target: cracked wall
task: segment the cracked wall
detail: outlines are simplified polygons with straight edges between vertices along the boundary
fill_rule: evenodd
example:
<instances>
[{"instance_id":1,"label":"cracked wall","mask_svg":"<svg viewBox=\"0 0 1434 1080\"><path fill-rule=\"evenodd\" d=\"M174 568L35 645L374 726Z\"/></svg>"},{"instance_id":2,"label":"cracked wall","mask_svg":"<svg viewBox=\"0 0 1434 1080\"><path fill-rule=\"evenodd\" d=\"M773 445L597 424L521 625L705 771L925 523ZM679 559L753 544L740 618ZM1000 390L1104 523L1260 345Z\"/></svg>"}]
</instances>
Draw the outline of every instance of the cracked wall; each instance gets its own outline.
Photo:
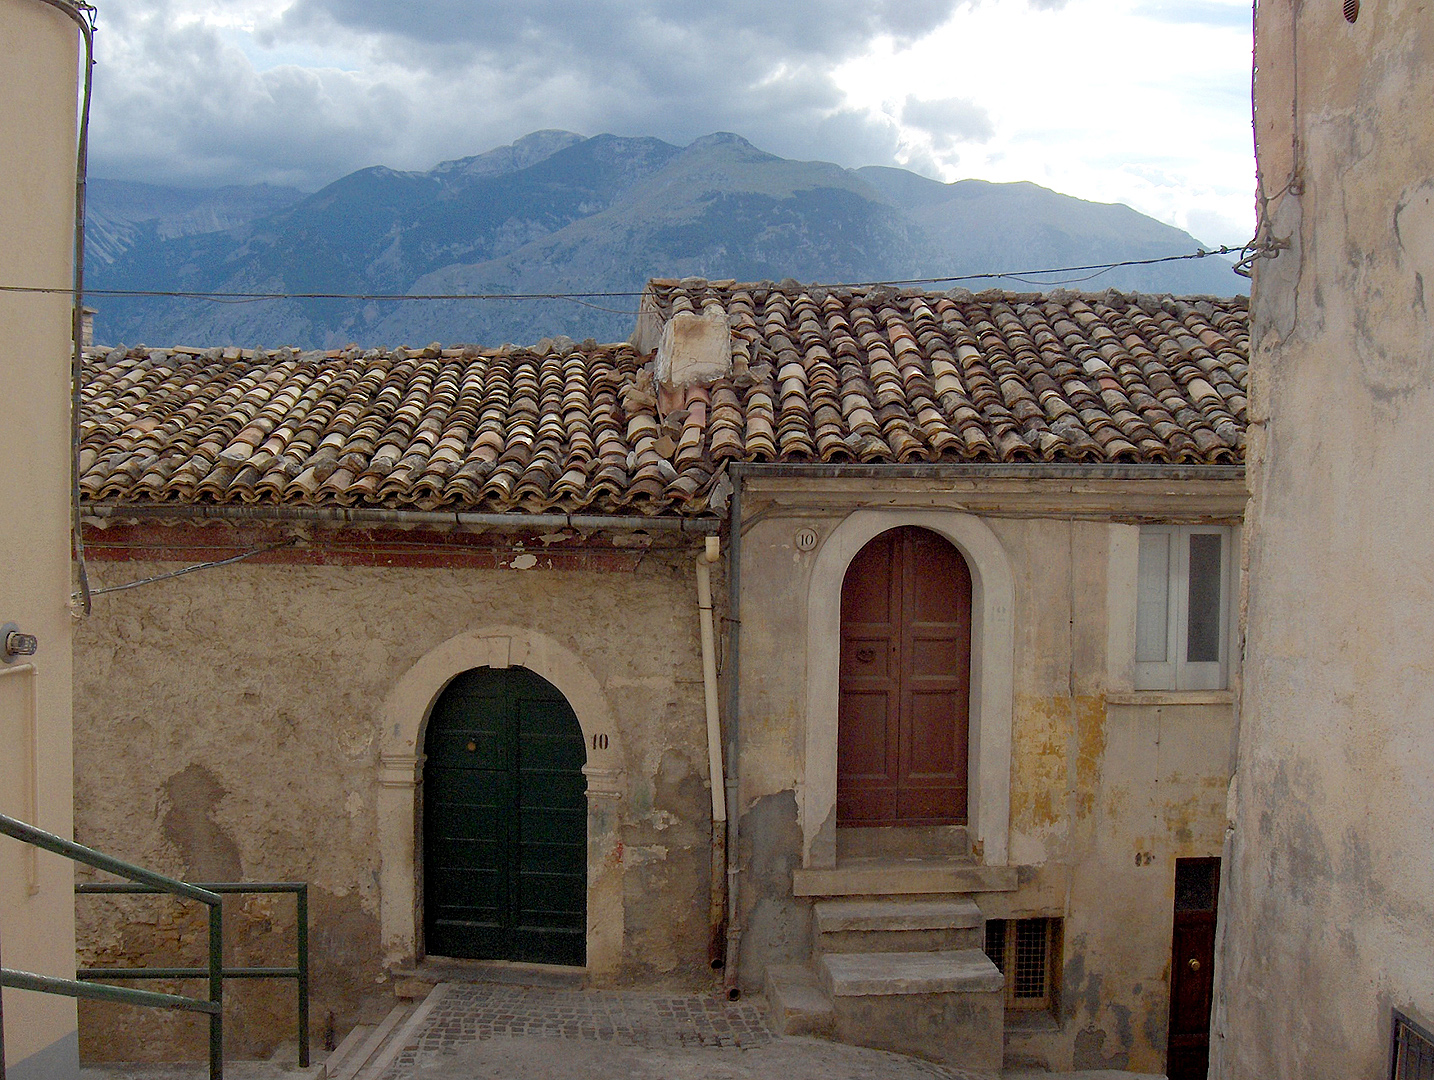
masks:
<instances>
[{"instance_id":1,"label":"cracked wall","mask_svg":"<svg viewBox=\"0 0 1434 1080\"><path fill-rule=\"evenodd\" d=\"M441 569L242 563L96 599L95 615L76 631L75 828L80 840L139 864L192 879L305 880L311 886L312 1029L317 1049L330 1022L339 1038L355 1023L380 1020L394 1002L380 930L379 781L383 704L395 682L432 648L473 628L498 624L531 627L580 656L609 703L625 752L625 789L599 809L615 815L595 851L620 871L621 926L602 928L621 937L621 963L612 981L707 986L711 814L692 550L656 550L623 556L625 569ZM155 899L87 897L78 899L81 962L99 965L200 963L204 955L203 913ZM84 1055L91 1059L194 1059L203 1056L204 1025L193 1019L86 1002L81 1022ZM294 1039L293 984L229 983L229 1051L240 1057L265 1057ZM239 963L291 963L294 930L291 898L269 897L226 901L225 932ZM96 588L175 568L174 564L110 561L90 564Z\"/></svg>"},{"instance_id":2,"label":"cracked wall","mask_svg":"<svg viewBox=\"0 0 1434 1080\"><path fill-rule=\"evenodd\" d=\"M1233 717L1233 693L1143 694L1132 691L1136 526L1060 518L1071 503L1059 493L1037 494L1035 486L1020 495L1040 499L1039 510L985 516L1015 570L1015 673L1010 790L1010 863L1019 867L1019 889L978 897L987 918L1062 917L1064 985L1055 1015L1007 1015L1007 1061L1036 1068L1164 1070L1176 858L1219 855L1224 831ZM742 985L760 990L766 964L806 960L810 955L810 903L791 895L791 869L802 865L801 793L804 776L805 675L806 597L816 553L801 551L795 539L804 528L826 537L855 505L867 508L884 500L869 493L804 492L789 481L789 492L766 487L743 496L757 520L743 539L743 907L750 922L743 942ZM897 507L968 511L972 497L914 483L884 497Z\"/></svg>"},{"instance_id":3,"label":"cracked wall","mask_svg":"<svg viewBox=\"0 0 1434 1080\"><path fill-rule=\"evenodd\" d=\"M1217 969L1217 1027L1211 1076L1268 1080L1386 1075L1392 1007L1434 1022L1434 907L1428 884L1434 877L1434 759L1429 734L1434 707L1434 668L1428 659L1434 607L1434 549L1429 526L1434 480L1428 432L1434 419L1434 325L1427 305L1434 274L1434 10L1423 0L1365 3L1355 22L1345 21L1340 6L1261 0L1258 11L1257 131L1273 236L1289 246L1257 266L1252 303L1251 486L1246 663L1234 815L1225 899L1225 929Z\"/></svg>"}]
</instances>

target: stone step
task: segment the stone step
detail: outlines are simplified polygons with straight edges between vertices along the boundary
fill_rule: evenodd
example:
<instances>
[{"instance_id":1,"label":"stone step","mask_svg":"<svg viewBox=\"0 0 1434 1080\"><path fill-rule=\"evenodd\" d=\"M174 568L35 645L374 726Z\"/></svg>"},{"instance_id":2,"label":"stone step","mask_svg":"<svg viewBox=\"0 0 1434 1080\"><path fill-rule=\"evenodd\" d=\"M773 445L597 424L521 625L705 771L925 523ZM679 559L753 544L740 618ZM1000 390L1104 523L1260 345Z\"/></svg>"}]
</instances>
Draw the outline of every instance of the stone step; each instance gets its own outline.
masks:
<instances>
[{"instance_id":1,"label":"stone step","mask_svg":"<svg viewBox=\"0 0 1434 1080\"><path fill-rule=\"evenodd\" d=\"M980 949L967 949L938 952L831 954L818 959L818 975L831 1000L837 1038L845 1042L898 1052L975 1070L997 1072L1002 1065L1004 1032L1004 977Z\"/></svg>"},{"instance_id":2,"label":"stone step","mask_svg":"<svg viewBox=\"0 0 1434 1080\"><path fill-rule=\"evenodd\" d=\"M444 982L435 986L417 1007L402 1004L390 1014L390 1021L398 1013L398 1022L390 1024L386 1019L387 1032L370 1053L359 1050L366 1058L360 1070L354 1074L354 1080L379 1080L405 1048L415 1043L433 1011L448 994L452 984Z\"/></svg>"},{"instance_id":3,"label":"stone step","mask_svg":"<svg viewBox=\"0 0 1434 1080\"><path fill-rule=\"evenodd\" d=\"M412 1007L405 1002L393 1007L387 1016L367 1034L336 1068L328 1080L353 1080L369 1063L393 1032L412 1011Z\"/></svg>"},{"instance_id":4,"label":"stone step","mask_svg":"<svg viewBox=\"0 0 1434 1080\"><path fill-rule=\"evenodd\" d=\"M836 832L836 853L838 862L863 858L970 859L971 851L966 826L881 827L841 827Z\"/></svg>"},{"instance_id":5,"label":"stone step","mask_svg":"<svg viewBox=\"0 0 1434 1080\"><path fill-rule=\"evenodd\" d=\"M207 1063L148 1063L102 1062L83 1065L78 1072L78 1080L207 1080L210 1074ZM323 1063L315 1063L302 1068L295 1064L286 1064L269 1061L226 1060L223 1067L226 1080L324 1080L325 1072Z\"/></svg>"},{"instance_id":6,"label":"stone step","mask_svg":"<svg viewBox=\"0 0 1434 1080\"><path fill-rule=\"evenodd\" d=\"M823 986L835 1001L843 997L938 994L957 992L1000 993L1004 990L1004 976L979 948L939 952L829 954L821 958L818 968Z\"/></svg>"},{"instance_id":7,"label":"stone step","mask_svg":"<svg viewBox=\"0 0 1434 1080\"><path fill-rule=\"evenodd\" d=\"M830 1036L836 1032L831 1000L821 986L815 973L805 965L785 964L768 965L766 973L765 994L768 1006L769 1020L775 1030L784 1035L807 1035Z\"/></svg>"},{"instance_id":8,"label":"stone step","mask_svg":"<svg viewBox=\"0 0 1434 1080\"><path fill-rule=\"evenodd\" d=\"M793 870L793 891L796 896L827 897L876 897L902 895L940 895L953 896L978 892L1015 891L1018 883L1017 868L988 866L954 860L851 860L830 868L798 868Z\"/></svg>"},{"instance_id":9,"label":"stone step","mask_svg":"<svg viewBox=\"0 0 1434 1080\"><path fill-rule=\"evenodd\" d=\"M821 953L906 952L936 952L978 948L984 944L983 921L980 909L968 898L948 900L894 899L885 898L876 900L819 900L813 906L816 950Z\"/></svg>"}]
</instances>

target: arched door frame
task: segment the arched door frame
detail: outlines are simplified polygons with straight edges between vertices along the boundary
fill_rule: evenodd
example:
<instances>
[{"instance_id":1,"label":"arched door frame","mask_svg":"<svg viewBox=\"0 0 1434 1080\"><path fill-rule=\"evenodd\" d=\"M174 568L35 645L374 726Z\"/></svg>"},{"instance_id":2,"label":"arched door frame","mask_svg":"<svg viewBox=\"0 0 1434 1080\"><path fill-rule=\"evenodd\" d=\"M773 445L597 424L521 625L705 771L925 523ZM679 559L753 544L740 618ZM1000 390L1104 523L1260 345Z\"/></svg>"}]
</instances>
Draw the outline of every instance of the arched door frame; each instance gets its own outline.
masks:
<instances>
[{"instance_id":1,"label":"arched door frame","mask_svg":"<svg viewBox=\"0 0 1434 1080\"><path fill-rule=\"evenodd\" d=\"M867 543L885 531L905 525L919 526L944 537L962 553L971 572L973 589L968 789L968 830L986 865L1006 865L1008 854L1014 651L1014 576L1005 550L987 524L969 514L943 511L861 510L853 512L825 537L815 557L808 587L805 764L802 816L804 866L818 868L836 865L837 730L842 586L849 563Z\"/></svg>"},{"instance_id":2,"label":"arched door frame","mask_svg":"<svg viewBox=\"0 0 1434 1080\"><path fill-rule=\"evenodd\" d=\"M385 955L391 966L414 963L422 920L419 898L422 885L416 856L422 845L422 825L417 809L423 762L422 746L431 709L450 680L469 669L525 667L548 681L564 695L578 719L585 738L588 810L587 969L593 976L616 972L622 956L623 913L618 802L624 790L625 759L621 738L601 686L577 655L546 635L520 626L495 626L470 631L443 642L421 657L396 683L384 703L377 813L380 844L380 916Z\"/></svg>"}]
</instances>

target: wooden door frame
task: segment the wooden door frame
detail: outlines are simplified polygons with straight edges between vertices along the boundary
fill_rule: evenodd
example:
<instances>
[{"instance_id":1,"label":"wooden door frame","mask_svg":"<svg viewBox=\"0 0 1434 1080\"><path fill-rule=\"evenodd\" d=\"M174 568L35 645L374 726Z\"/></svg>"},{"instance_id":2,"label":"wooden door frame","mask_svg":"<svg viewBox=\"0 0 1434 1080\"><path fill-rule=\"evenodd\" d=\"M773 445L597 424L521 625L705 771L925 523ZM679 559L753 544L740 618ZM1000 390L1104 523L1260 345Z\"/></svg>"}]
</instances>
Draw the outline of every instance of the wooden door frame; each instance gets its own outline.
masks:
<instances>
[{"instance_id":1,"label":"wooden door frame","mask_svg":"<svg viewBox=\"0 0 1434 1080\"><path fill-rule=\"evenodd\" d=\"M885 531L904 525L921 527L944 537L961 552L972 575L971 684L968 775L968 832L984 865L1008 864L1014 653L1014 575L1007 552L989 526L972 514L934 510L856 510L847 516L821 540L808 578L804 777L801 795L804 868L833 867L836 863L836 809L841 590L849 563L868 542Z\"/></svg>"},{"instance_id":2,"label":"wooden door frame","mask_svg":"<svg viewBox=\"0 0 1434 1080\"><path fill-rule=\"evenodd\" d=\"M937 533L911 526L900 526L877 535L852 560L843 581L838 711L838 827L887 826L894 827L967 826L972 581L969 568L959 550ZM923 775L914 752L916 700L942 694L943 735L930 749L936 753L951 751L954 770ZM954 657L938 669L916 670L919 643L937 641L954 646ZM881 762L865 757L859 769L845 754L861 754L879 730ZM870 703L874 697L883 701L879 721L869 713L858 715L855 699ZM922 593L942 596L940 614L923 608ZM913 803L919 803L925 813L915 813Z\"/></svg>"},{"instance_id":3,"label":"wooden door frame","mask_svg":"<svg viewBox=\"0 0 1434 1080\"><path fill-rule=\"evenodd\" d=\"M627 793L624 742L600 683L577 655L548 636L524 627L500 625L463 633L429 650L397 681L384 703L377 804L380 868L379 916L386 962L391 966L413 965L420 956L423 923L421 861L423 839L421 813L422 748L430 711L447 684L458 674L476 667L526 667L562 692L577 717L585 738L588 816L587 833L587 970L594 978L615 974L621 966L624 934L623 862L619 856L619 801Z\"/></svg>"}]
</instances>

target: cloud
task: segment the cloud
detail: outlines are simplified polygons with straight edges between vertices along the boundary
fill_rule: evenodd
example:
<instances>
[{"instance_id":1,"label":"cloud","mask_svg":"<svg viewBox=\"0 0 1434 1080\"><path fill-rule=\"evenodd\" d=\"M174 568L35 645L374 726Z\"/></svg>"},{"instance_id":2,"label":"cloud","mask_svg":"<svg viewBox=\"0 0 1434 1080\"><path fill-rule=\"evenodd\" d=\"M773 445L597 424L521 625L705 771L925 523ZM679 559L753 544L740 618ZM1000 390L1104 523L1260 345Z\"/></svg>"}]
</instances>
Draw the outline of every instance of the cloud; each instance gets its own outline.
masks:
<instances>
[{"instance_id":1,"label":"cloud","mask_svg":"<svg viewBox=\"0 0 1434 1080\"><path fill-rule=\"evenodd\" d=\"M1249 3L1241 0L1163 0L1146 0L1134 9L1134 15L1159 22L1181 25L1245 28L1251 24L1251 8Z\"/></svg>"},{"instance_id":2,"label":"cloud","mask_svg":"<svg viewBox=\"0 0 1434 1080\"><path fill-rule=\"evenodd\" d=\"M365 165L424 170L440 161L470 156L542 128L660 138L680 146L714 131L734 131L776 155L853 165L900 163L941 179L1032 180L1081 197L1124 202L1173 223L1199 222L1206 241L1237 235L1250 203L1248 3L1244 0L623 0L551 0L522 4L467 0L106 0L99 31L91 167L94 175L191 186L266 181L313 189ZM1168 117L1182 117L1180 138L1172 136Z\"/></svg>"},{"instance_id":3,"label":"cloud","mask_svg":"<svg viewBox=\"0 0 1434 1080\"><path fill-rule=\"evenodd\" d=\"M996 132L990 113L982 106L968 99L955 97L932 100L923 100L909 94L901 110L901 120L904 125L920 129L932 136L933 145L942 150L958 142L988 142Z\"/></svg>"},{"instance_id":4,"label":"cloud","mask_svg":"<svg viewBox=\"0 0 1434 1080\"><path fill-rule=\"evenodd\" d=\"M521 5L483 0L292 0L111 0L99 39L93 165L96 175L196 184L265 181L315 187L356 168L377 163L422 170L440 160L474 154L543 127L660 137L681 145L714 130L734 130L783 156L819 157L850 165L892 161L898 143L888 117L849 108L832 70L879 39L904 45L945 23L968 0L731 0L557 0Z\"/></svg>"}]
</instances>

